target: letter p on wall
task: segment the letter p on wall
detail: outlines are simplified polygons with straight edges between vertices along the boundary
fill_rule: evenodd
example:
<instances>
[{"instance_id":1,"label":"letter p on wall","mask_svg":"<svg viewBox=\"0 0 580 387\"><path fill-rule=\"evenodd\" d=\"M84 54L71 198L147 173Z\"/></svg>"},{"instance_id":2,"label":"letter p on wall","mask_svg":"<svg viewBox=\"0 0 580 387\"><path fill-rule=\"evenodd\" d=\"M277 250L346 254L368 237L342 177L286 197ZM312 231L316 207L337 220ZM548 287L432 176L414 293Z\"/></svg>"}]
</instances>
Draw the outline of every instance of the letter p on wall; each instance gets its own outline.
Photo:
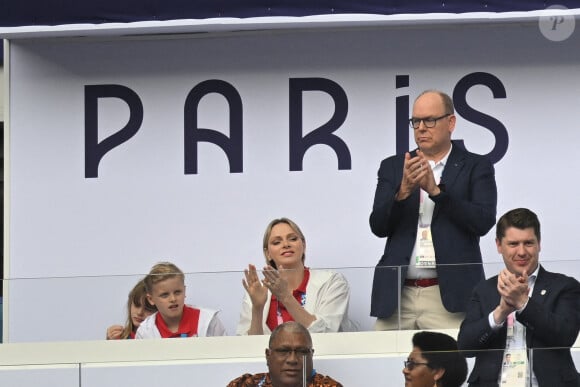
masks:
<instances>
[{"instance_id":1,"label":"letter p on wall","mask_svg":"<svg viewBox=\"0 0 580 387\"><path fill-rule=\"evenodd\" d=\"M98 177L98 167L101 160L104 155L114 148L125 142L137 133L143 121L143 105L138 95L130 88L120 85L85 85L85 178L93 178ZM129 108L129 119L125 126L99 143L98 138L99 123L98 110L98 103L101 98L116 98L125 102Z\"/></svg>"}]
</instances>

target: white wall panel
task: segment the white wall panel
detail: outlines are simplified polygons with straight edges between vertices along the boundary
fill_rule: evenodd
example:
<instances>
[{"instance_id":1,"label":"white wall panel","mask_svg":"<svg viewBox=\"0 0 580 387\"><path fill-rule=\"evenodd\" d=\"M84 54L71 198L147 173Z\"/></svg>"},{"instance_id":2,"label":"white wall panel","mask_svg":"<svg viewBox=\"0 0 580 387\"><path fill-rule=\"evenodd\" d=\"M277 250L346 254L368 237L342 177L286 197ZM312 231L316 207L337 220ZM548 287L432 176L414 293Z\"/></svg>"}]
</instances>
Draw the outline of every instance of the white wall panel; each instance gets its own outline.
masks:
<instances>
[{"instance_id":1,"label":"white wall panel","mask_svg":"<svg viewBox=\"0 0 580 387\"><path fill-rule=\"evenodd\" d=\"M354 313L369 329L370 276L386 242L371 235L368 222L380 160L395 152L396 98L434 87L452 93L458 82L467 75L483 71L498 79L506 91L506 98L494 98L488 86L473 86L466 95L467 104L501 122L510 137L507 152L495 166L499 191L498 215L514 207L525 206L537 211L543 224L542 261L568 260L573 269L576 257L570 247L575 237L575 215L578 211L576 172L580 164L573 150L580 137L573 115L580 103L580 57L578 33L561 42L546 40L535 23L515 24L254 32L167 37L15 40L10 42L10 88L9 241L8 331L5 340L12 342L102 338L106 325L123 320L123 302L135 279L159 260L171 260L187 272L230 272L216 275L216 284L225 281L225 291L208 298L192 278L188 283L188 302L224 310L226 325L234 327L243 292L241 271L249 262L262 266L261 237L266 224L274 217L289 216L301 226L307 237L307 265L314 267L364 267L367 273L351 271ZM184 175L184 103L193 86L210 79L222 79L235 87L243 102L243 173L230 173L225 153L214 144L199 143L199 173ZM289 171L289 79L310 77L327 78L340 85L349 100L346 120L335 133L347 144L352 163L350 169L338 170L337 156L327 145L316 145L305 153L302 171ZM137 93L144 107L143 122L135 136L103 156L96 178L85 178L85 85L121 84ZM470 122L472 116L459 114L454 139L462 139L469 150L484 154L491 152L497 140L490 130ZM335 111L331 98L322 92L304 92L304 135L327 121ZM130 117L126 103L109 98L98 105L100 140L122 128ZM198 125L228 134L228 110L222 97L212 95L201 101ZM481 241L485 261L491 264L501 261L494 247L493 230ZM108 276L102 280L62 280L51 280L55 290L40 285L48 281L23 279L73 276ZM41 303L43 328L38 330L29 313ZM409 76L409 87L395 88L396 76ZM78 290L81 283L87 284L87 292Z\"/></svg>"}]
</instances>

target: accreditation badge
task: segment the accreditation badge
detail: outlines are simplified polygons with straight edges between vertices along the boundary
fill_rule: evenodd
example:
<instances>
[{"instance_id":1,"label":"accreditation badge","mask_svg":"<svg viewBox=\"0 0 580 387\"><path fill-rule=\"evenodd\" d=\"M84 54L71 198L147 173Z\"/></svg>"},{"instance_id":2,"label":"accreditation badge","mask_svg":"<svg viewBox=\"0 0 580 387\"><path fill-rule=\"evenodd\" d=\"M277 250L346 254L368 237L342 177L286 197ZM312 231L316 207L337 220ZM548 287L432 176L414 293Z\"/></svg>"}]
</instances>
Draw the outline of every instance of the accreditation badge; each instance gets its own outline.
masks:
<instances>
[{"instance_id":1,"label":"accreditation badge","mask_svg":"<svg viewBox=\"0 0 580 387\"><path fill-rule=\"evenodd\" d=\"M527 352L524 348L519 350L511 350L505 353L501 372L501 386L517 387L521 386L523 387L527 386L528 366Z\"/></svg>"},{"instance_id":2,"label":"accreditation badge","mask_svg":"<svg viewBox=\"0 0 580 387\"><path fill-rule=\"evenodd\" d=\"M422 268L427 268L432 269L436 268L436 263L435 254L430 228L429 226L423 227L424 226L419 226L417 238L417 247L415 261L416 266Z\"/></svg>"}]
</instances>

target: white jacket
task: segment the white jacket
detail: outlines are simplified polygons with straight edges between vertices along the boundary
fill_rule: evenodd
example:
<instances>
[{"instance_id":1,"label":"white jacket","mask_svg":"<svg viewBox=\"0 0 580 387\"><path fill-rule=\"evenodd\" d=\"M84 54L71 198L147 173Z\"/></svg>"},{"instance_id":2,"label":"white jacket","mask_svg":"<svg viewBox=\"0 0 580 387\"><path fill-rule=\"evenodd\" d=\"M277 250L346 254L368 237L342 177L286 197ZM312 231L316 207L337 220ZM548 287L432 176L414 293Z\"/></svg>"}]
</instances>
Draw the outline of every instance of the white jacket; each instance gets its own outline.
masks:
<instances>
[{"instance_id":1,"label":"white jacket","mask_svg":"<svg viewBox=\"0 0 580 387\"><path fill-rule=\"evenodd\" d=\"M346 279L342 274L324 270L318 270L310 269L310 277L306 289L306 300L304 305L304 309L315 316L316 320L307 328L311 333L335 332L344 331L357 331L356 325L348 318L348 310L350 294L349 286ZM245 292L239 321L236 331L236 335L246 335L251 325L252 307L252 302L247 292ZM264 334L272 333L266 323L270 307L271 299L271 293L268 291L267 301L264 307L263 316L263 328Z\"/></svg>"},{"instance_id":2,"label":"white jacket","mask_svg":"<svg viewBox=\"0 0 580 387\"><path fill-rule=\"evenodd\" d=\"M222 336L226 335L226 331L222 323L216 315L220 312L209 309L201 308L196 308L200 310L200 314L198 324L198 337L213 336ZM161 338L161 335L155 323L158 312L156 312L149 316L142 322L137 331L135 338L140 339Z\"/></svg>"}]
</instances>

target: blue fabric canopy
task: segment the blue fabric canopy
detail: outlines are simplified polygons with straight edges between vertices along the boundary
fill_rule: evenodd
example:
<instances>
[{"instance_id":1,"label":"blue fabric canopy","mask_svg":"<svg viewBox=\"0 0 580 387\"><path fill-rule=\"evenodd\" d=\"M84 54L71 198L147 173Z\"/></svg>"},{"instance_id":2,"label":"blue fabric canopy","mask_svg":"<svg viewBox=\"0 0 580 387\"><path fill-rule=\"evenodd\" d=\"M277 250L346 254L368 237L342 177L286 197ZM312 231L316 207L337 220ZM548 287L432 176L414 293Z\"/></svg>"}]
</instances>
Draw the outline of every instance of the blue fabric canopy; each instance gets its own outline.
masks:
<instances>
[{"instance_id":1,"label":"blue fabric canopy","mask_svg":"<svg viewBox=\"0 0 580 387\"><path fill-rule=\"evenodd\" d=\"M578 0L555 0L550 1L532 0L353 0L172 0L102 0L94 1L72 0L0 0L0 28L31 26L53 26L75 24L129 23L136 22L190 19L231 18L245 18L283 16L295 17L319 15L364 14L382 15L439 13L458 14L481 12L494 13L539 11L552 6L571 8L578 8ZM0 50L0 64L3 63L3 50Z\"/></svg>"},{"instance_id":2,"label":"blue fabric canopy","mask_svg":"<svg viewBox=\"0 0 580 387\"><path fill-rule=\"evenodd\" d=\"M212 0L104 0L93 1L73 0L0 0L0 27L89 23L134 22L139 21L185 19L200 19L222 17L242 18L268 16L303 16L329 14L361 13L387 15L398 14L431 13L500 12L541 10L553 5L559 5L571 8L578 8L578 0L543 1L539 0L356 0Z\"/></svg>"}]
</instances>

